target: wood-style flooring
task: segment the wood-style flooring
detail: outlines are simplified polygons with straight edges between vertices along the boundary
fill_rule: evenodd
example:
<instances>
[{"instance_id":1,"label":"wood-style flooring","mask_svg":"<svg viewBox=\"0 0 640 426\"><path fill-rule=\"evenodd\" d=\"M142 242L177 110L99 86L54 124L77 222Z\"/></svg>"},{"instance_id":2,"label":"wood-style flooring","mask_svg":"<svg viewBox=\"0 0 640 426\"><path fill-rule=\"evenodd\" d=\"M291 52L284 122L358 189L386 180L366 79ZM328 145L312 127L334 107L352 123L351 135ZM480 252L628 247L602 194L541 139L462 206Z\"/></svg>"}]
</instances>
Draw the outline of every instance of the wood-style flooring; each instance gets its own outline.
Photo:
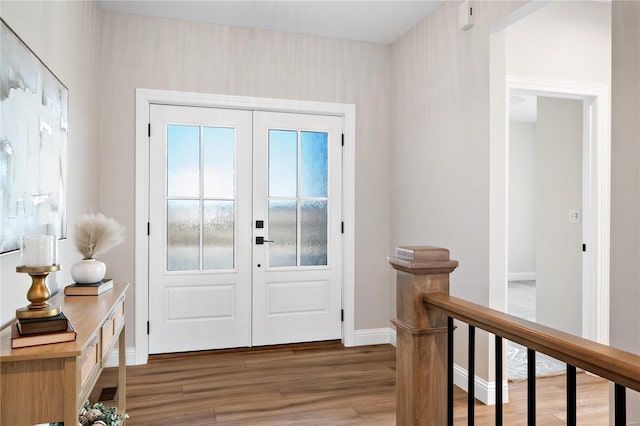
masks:
<instances>
[{"instance_id":1,"label":"wood-style flooring","mask_svg":"<svg viewBox=\"0 0 640 426\"><path fill-rule=\"evenodd\" d=\"M395 348L389 345L344 348L338 345L314 347L291 347L280 349L152 357L147 365L127 367L127 426L142 425L395 425ZM593 426L608 424L608 382L590 375L578 374L578 424ZM537 380L538 425L565 424L564 376ZM504 425L526 425L526 382L510 383L510 403L504 406ZM92 394L91 401L95 402L102 389L114 385L117 373L116 369L106 369ZM476 409L476 425L494 425L494 409L477 402ZM466 394L456 388L455 424L466 424Z\"/></svg>"}]
</instances>

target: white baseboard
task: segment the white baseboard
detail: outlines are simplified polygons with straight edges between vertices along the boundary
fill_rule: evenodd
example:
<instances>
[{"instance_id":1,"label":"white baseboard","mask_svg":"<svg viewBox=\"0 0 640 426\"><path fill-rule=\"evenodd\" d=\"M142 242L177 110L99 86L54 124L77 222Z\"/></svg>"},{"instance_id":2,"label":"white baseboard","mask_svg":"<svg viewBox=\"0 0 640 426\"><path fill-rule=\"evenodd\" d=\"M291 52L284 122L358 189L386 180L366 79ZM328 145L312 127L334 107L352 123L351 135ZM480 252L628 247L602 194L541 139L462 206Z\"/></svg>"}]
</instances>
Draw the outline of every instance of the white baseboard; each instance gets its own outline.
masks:
<instances>
[{"instance_id":1,"label":"white baseboard","mask_svg":"<svg viewBox=\"0 0 640 426\"><path fill-rule=\"evenodd\" d=\"M394 343L392 343L391 334L392 329L388 327L387 328L367 329L359 330L355 330L354 333L353 346L360 346L382 344L395 344L395 329L393 335L393 339Z\"/></svg>"},{"instance_id":2,"label":"white baseboard","mask_svg":"<svg viewBox=\"0 0 640 426\"><path fill-rule=\"evenodd\" d=\"M495 388L496 384L495 381L489 382L477 376L476 376L474 381L475 397L486 405L495 405ZM454 363L454 384L466 392L468 389L468 370L465 369ZM505 379L503 382L503 403L508 403L509 401L508 383Z\"/></svg>"},{"instance_id":3,"label":"white baseboard","mask_svg":"<svg viewBox=\"0 0 640 426\"><path fill-rule=\"evenodd\" d=\"M127 347L125 350L125 357L126 365L136 365L136 353L135 348L131 347ZM119 353L117 348L115 348L108 357L104 367L118 367L118 361Z\"/></svg>"},{"instance_id":4,"label":"white baseboard","mask_svg":"<svg viewBox=\"0 0 640 426\"><path fill-rule=\"evenodd\" d=\"M535 281L536 279L536 272L514 272L508 274L508 281Z\"/></svg>"}]
</instances>

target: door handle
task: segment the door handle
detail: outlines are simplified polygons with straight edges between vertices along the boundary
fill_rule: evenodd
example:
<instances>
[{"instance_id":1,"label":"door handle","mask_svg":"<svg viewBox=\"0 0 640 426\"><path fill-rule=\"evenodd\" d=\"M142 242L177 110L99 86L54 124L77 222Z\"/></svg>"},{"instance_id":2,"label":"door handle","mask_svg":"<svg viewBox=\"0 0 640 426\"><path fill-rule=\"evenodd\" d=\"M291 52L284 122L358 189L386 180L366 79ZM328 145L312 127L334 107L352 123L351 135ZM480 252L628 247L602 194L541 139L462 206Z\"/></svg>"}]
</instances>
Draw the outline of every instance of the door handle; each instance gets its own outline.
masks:
<instances>
[{"instance_id":1,"label":"door handle","mask_svg":"<svg viewBox=\"0 0 640 426\"><path fill-rule=\"evenodd\" d=\"M256 236L255 243L257 245L261 245L265 243L271 242L275 242L272 240L267 240L263 238L265 237L258 236L257 238Z\"/></svg>"}]
</instances>

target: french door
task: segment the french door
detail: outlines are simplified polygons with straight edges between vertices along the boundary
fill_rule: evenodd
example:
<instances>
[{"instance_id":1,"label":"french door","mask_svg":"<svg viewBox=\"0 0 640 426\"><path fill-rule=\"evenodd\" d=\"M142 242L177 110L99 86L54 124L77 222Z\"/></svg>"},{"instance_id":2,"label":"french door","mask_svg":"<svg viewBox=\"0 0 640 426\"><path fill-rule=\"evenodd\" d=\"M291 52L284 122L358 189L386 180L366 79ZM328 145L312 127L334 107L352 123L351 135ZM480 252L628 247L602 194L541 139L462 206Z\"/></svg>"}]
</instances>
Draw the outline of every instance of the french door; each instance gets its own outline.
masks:
<instances>
[{"instance_id":1,"label":"french door","mask_svg":"<svg viewBox=\"0 0 640 426\"><path fill-rule=\"evenodd\" d=\"M253 345L263 345L333 339L341 338L342 264L341 211L341 145L342 119L336 117L280 113L254 112L254 142L253 213L254 217L253 282ZM262 236L264 243L259 245Z\"/></svg>"},{"instance_id":2,"label":"french door","mask_svg":"<svg viewBox=\"0 0 640 426\"><path fill-rule=\"evenodd\" d=\"M241 224L251 220L251 112L219 109L150 105L151 136L150 140L149 283L149 353L159 353L250 346L251 274L251 230Z\"/></svg>"},{"instance_id":3,"label":"french door","mask_svg":"<svg viewBox=\"0 0 640 426\"><path fill-rule=\"evenodd\" d=\"M341 152L339 140L343 121L337 117L162 105L150 105L150 169L149 302L149 353L162 353L335 339L341 337L342 246L340 230L341 218Z\"/></svg>"}]
</instances>

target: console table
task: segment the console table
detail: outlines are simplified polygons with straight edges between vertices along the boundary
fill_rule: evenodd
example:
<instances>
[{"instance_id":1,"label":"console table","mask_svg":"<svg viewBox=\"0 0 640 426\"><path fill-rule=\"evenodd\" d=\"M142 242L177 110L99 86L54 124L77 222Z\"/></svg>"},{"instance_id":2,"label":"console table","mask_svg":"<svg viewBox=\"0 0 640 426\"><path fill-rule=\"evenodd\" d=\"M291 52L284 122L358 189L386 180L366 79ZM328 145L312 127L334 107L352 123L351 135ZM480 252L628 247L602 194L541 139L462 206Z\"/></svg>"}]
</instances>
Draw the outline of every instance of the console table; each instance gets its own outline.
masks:
<instances>
[{"instance_id":1,"label":"console table","mask_svg":"<svg viewBox=\"0 0 640 426\"><path fill-rule=\"evenodd\" d=\"M14 322L0 331L0 425L25 425L64 421L65 425L74 426L78 424L79 411L97 381L110 353L118 342L119 346L118 403L118 413L124 413L126 404L125 323L125 292L130 284L115 284L113 289L99 296L64 296L62 289L51 300L52 305L58 305L77 331L76 341L15 349L11 349L11 326L15 326Z\"/></svg>"}]
</instances>

